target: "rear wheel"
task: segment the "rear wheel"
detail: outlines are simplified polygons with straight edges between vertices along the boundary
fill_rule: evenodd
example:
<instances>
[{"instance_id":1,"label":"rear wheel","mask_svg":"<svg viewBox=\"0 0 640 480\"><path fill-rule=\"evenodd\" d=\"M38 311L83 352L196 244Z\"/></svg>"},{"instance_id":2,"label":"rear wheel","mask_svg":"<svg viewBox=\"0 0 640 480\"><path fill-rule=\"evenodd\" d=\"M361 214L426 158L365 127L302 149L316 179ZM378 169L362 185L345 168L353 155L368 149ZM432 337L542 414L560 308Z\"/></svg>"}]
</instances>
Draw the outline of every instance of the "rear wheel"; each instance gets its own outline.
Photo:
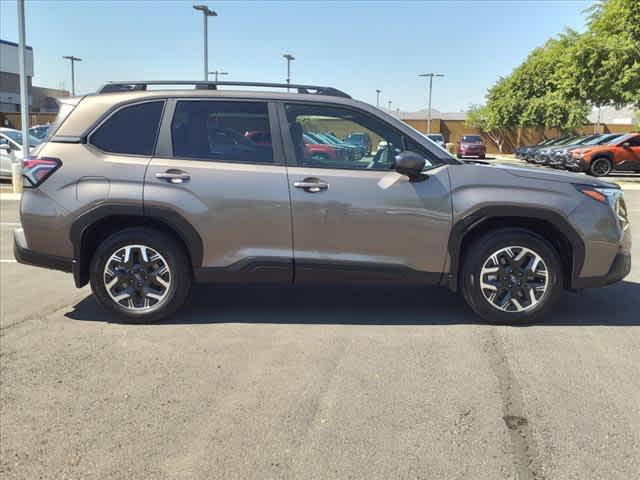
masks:
<instances>
[{"instance_id":1,"label":"rear wheel","mask_svg":"<svg viewBox=\"0 0 640 480\"><path fill-rule=\"evenodd\" d=\"M607 176L612 170L612 165L611 161L607 158L603 157L597 157L591 161L588 172L593 176L599 177L603 176Z\"/></svg>"},{"instance_id":2,"label":"rear wheel","mask_svg":"<svg viewBox=\"0 0 640 480\"><path fill-rule=\"evenodd\" d=\"M174 238L157 230L145 228L128 228L109 237L99 246L92 260L90 282L93 293L102 305L131 323L146 323L156 321L177 311L184 303L190 290L191 282L191 271L185 250Z\"/></svg>"},{"instance_id":3,"label":"rear wheel","mask_svg":"<svg viewBox=\"0 0 640 480\"><path fill-rule=\"evenodd\" d=\"M502 323L525 323L541 319L548 314L562 287L562 267L557 253L546 241L534 233L521 229L504 229L488 234L475 243L464 259L461 282L464 298L475 313L486 320Z\"/></svg>"}]
</instances>

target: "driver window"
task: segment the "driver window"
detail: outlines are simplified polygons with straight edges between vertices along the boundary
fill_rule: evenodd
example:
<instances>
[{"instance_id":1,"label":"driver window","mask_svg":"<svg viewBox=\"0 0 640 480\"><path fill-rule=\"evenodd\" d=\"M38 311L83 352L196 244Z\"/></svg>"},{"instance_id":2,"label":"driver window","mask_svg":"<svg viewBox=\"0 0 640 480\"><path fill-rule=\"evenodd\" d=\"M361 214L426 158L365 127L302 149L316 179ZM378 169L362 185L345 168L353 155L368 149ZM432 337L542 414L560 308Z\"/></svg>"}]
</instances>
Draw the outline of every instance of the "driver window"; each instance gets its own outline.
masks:
<instances>
[{"instance_id":1,"label":"driver window","mask_svg":"<svg viewBox=\"0 0 640 480\"><path fill-rule=\"evenodd\" d=\"M323 168L389 170L393 168L395 156L402 151L402 139L400 134L377 119L362 113L338 107L295 104L285 105L289 129L299 165Z\"/></svg>"}]
</instances>

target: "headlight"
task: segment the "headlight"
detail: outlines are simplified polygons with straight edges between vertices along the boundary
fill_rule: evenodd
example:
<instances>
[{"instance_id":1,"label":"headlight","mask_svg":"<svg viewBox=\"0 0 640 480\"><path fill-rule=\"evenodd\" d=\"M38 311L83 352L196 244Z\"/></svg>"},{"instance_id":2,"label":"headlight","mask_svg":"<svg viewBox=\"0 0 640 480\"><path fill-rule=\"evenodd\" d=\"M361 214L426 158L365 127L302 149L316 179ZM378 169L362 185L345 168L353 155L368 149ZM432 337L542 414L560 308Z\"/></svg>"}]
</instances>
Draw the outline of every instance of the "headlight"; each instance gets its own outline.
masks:
<instances>
[{"instance_id":1,"label":"headlight","mask_svg":"<svg viewBox=\"0 0 640 480\"><path fill-rule=\"evenodd\" d=\"M590 185L578 184L574 184L574 187L580 192L598 202L601 203L609 204L615 215L619 223L620 227L623 231L630 227L630 223L623 191L619 188L613 187L595 187Z\"/></svg>"}]
</instances>

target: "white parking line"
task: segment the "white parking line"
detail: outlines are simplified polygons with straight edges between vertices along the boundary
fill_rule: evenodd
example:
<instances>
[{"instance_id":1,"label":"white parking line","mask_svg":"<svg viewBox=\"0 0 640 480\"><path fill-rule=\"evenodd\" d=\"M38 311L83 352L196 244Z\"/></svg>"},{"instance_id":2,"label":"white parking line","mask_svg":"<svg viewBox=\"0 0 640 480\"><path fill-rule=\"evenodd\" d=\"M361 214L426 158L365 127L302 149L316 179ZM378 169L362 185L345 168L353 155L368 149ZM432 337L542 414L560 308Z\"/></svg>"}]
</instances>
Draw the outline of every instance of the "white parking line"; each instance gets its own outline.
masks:
<instances>
[{"instance_id":1,"label":"white parking line","mask_svg":"<svg viewBox=\"0 0 640 480\"><path fill-rule=\"evenodd\" d=\"M20 227L21 225L21 223L17 222L0 222L0 227Z\"/></svg>"},{"instance_id":2,"label":"white parking line","mask_svg":"<svg viewBox=\"0 0 640 480\"><path fill-rule=\"evenodd\" d=\"M17 260L13 259L0 259L0 263L17 263Z\"/></svg>"}]
</instances>

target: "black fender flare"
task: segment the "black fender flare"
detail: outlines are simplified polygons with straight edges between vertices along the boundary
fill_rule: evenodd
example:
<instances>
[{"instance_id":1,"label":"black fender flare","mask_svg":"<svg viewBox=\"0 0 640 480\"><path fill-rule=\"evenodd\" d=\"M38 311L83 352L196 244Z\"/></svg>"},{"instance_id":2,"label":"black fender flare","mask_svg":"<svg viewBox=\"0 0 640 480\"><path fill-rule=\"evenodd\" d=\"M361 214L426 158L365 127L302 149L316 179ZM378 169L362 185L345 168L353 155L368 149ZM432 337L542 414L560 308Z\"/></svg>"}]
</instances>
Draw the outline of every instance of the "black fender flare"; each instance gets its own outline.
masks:
<instances>
[{"instance_id":1,"label":"black fender flare","mask_svg":"<svg viewBox=\"0 0 640 480\"><path fill-rule=\"evenodd\" d=\"M459 279L458 275L463 254L461 249L464 238L485 222L497 218L518 217L545 221L549 223L568 240L572 248L573 254L571 267L572 275L569 284L574 285L583 265L585 257L585 245L583 239L563 215L552 210L542 208L505 205L493 205L478 208L456 222L452 227L449 240L448 251L450 258L450 271L447 284L451 290L457 291Z\"/></svg>"},{"instance_id":2,"label":"black fender flare","mask_svg":"<svg viewBox=\"0 0 640 480\"><path fill-rule=\"evenodd\" d=\"M103 203L85 212L73 221L70 230L70 240L73 246L74 257L73 262L73 271L75 283L79 287L85 285L88 281L88 260L82 251L84 236L88 229L97 222L110 217L139 217L142 224L146 220L152 220L162 222L179 235L186 246L193 267L201 267L203 259L203 242L200 235L191 224L180 214L173 209L155 206L132 205L116 203Z\"/></svg>"}]
</instances>

